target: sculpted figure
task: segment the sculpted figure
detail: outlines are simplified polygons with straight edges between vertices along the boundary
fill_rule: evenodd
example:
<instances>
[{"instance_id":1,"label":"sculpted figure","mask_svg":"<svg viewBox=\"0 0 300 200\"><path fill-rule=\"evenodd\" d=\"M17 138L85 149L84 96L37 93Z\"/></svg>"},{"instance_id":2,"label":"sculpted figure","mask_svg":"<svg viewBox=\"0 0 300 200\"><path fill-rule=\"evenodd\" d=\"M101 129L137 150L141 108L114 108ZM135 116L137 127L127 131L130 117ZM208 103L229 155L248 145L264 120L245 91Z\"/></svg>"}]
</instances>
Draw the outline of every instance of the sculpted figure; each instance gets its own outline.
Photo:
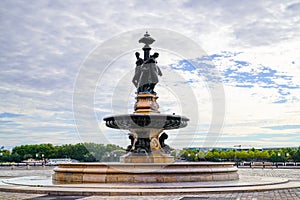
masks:
<instances>
[{"instance_id":1,"label":"sculpted figure","mask_svg":"<svg viewBox=\"0 0 300 200\"><path fill-rule=\"evenodd\" d=\"M147 61L142 63L141 58L139 58L139 54L138 52L136 53L137 59L136 65L137 64L134 77L132 81L136 87L137 89L137 93L145 93L156 94L154 91L155 86L158 82L158 76L162 76L162 73L160 69L156 64L157 63L156 59L158 58L159 54L155 53L152 55L150 57ZM143 64L141 65L137 65L141 63Z\"/></svg>"},{"instance_id":2,"label":"sculpted figure","mask_svg":"<svg viewBox=\"0 0 300 200\"><path fill-rule=\"evenodd\" d=\"M160 145L164 151L166 153L170 153L171 152L171 148L167 145L166 146L165 141L168 137L168 136L164 131L159 138Z\"/></svg>"},{"instance_id":3,"label":"sculpted figure","mask_svg":"<svg viewBox=\"0 0 300 200\"><path fill-rule=\"evenodd\" d=\"M135 74L132 81L136 88L138 88L140 78L141 74L141 67L144 62L145 61L141 58L140 57L140 53L138 52L136 52L135 55L137 59L136 63Z\"/></svg>"}]
</instances>

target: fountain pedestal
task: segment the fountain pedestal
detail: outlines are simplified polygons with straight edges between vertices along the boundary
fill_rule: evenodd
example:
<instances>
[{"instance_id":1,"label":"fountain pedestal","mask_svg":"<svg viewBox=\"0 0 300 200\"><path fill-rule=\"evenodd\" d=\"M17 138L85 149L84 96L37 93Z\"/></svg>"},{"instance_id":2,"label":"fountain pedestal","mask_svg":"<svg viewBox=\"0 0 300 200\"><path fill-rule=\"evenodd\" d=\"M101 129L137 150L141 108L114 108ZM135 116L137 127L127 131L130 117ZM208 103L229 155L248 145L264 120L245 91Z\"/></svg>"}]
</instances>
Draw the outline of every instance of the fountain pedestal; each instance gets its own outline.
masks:
<instances>
[{"instance_id":1,"label":"fountain pedestal","mask_svg":"<svg viewBox=\"0 0 300 200\"><path fill-rule=\"evenodd\" d=\"M164 164L173 163L174 161L174 157L167 154L163 153L160 151L156 152L153 152L147 155L142 155L131 153L129 153L121 157L120 160L121 163L166 163Z\"/></svg>"},{"instance_id":2,"label":"fountain pedestal","mask_svg":"<svg viewBox=\"0 0 300 200\"><path fill-rule=\"evenodd\" d=\"M157 94L150 94L144 93L146 94L138 94L136 98L137 101L136 102L134 108L135 112L133 113L142 114L159 113L158 109L159 107L159 106L156 101L159 98L155 95Z\"/></svg>"}]
</instances>

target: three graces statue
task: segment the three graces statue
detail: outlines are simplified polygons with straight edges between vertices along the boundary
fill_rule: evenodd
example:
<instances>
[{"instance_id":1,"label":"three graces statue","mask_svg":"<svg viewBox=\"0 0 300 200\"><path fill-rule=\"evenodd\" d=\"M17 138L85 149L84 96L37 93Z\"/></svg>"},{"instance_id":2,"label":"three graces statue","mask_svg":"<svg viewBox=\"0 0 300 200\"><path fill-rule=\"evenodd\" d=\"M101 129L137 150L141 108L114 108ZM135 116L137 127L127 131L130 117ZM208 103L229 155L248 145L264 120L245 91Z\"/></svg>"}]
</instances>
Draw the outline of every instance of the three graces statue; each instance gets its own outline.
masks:
<instances>
[{"instance_id":1,"label":"three graces statue","mask_svg":"<svg viewBox=\"0 0 300 200\"><path fill-rule=\"evenodd\" d=\"M157 63L156 59L157 59L159 55L157 52L150 56L150 58L146 60L143 60L138 52L135 53L137 59L136 63L135 74L132 81L135 86L137 89L137 94L141 94L145 93L156 94L154 91L154 87L158 82L158 76L162 76L162 73L160 69L156 64Z\"/></svg>"}]
</instances>

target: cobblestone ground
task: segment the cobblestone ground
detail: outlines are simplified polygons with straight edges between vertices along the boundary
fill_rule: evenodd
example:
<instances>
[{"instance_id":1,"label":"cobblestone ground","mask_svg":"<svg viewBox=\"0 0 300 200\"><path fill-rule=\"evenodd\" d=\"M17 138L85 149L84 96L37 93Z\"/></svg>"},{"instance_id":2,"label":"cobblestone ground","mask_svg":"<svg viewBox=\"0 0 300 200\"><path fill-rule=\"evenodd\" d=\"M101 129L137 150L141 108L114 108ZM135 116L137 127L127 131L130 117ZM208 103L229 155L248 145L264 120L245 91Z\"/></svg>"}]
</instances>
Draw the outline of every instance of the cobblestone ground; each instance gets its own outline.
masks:
<instances>
[{"instance_id":1,"label":"cobblestone ground","mask_svg":"<svg viewBox=\"0 0 300 200\"><path fill-rule=\"evenodd\" d=\"M300 187L295 189L288 189L271 191L257 192L222 193L216 194L187 195L177 196L146 196L142 197L138 196L133 196L125 197L121 196L117 197L117 196L112 197L92 196L88 197L70 196L56 197L58 196L49 196L42 194L32 194L16 193L0 192L0 200L20 200L24 199L45 200L62 199L69 200L73 200L77 199L82 200L91 200L102 199L115 200L119 199L132 200L146 200L150 199L175 200L194 200L198 199L203 200L265 200L285 200L283 199L292 200L300 200ZM300 181L300 169L248 169L242 168L238 170L240 175L255 176L282 177L287 178L292 181ZM0 169L0 177L11 177L29 175L51 175L53 169L35 170L6 170Z\"/></svg>"}]
</instances>

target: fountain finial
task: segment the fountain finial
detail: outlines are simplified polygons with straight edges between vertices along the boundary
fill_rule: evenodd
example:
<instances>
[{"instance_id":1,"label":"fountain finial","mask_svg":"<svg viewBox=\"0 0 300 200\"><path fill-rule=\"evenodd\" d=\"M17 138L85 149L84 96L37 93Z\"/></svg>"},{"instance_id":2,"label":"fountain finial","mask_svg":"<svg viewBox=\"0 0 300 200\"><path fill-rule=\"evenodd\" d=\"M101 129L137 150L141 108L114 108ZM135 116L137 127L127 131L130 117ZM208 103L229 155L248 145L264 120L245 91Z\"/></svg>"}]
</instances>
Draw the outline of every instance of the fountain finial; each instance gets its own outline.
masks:
<instances>
[{"instance_id":1,"label":"fountain finial","mask_svg":"<svg viewBox=\"0 0 300 200\"><path fill-rule=\"evenodd\" d=\"M150 36L150 35L147 30L146 33L145 32L144 37L142 37L139 41L139 43L141 43L145 44L146 45L142 48L150 48L149 44L150 46L155 40L151 37Z\"/></svg>"},{"instance_id":2,"label":"fountain finial","mask_svg":"<svg viewBox=\"0 0 300 200\"><path fill-rule=\"evenodd\" d=\"M150 57L150 53L151 47L148 45L151 45L155 40L151 37L150 36L150 35L147 30L146 33L145 32L144 37L142 37L139 41L139 43L141 43L145 44L143 48L142 48L144 52L144 61L148 60Z\"/></svg>"}]
</instances>

